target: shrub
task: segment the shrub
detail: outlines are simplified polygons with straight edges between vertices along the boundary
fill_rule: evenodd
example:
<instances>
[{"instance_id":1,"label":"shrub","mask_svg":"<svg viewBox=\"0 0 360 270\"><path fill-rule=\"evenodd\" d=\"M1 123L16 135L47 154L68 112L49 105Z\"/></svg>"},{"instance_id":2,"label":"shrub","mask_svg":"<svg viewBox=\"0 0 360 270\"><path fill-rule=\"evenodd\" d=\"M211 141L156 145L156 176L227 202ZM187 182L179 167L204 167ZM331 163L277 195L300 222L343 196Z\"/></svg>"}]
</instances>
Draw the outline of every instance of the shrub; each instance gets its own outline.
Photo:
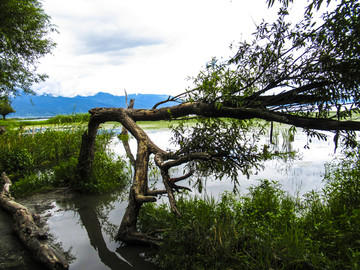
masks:
<instances>
[{"instance_id":1,"label":"shrub","mask_svg":"<svg viewBox=\"0 0 360 270\"><path fill-rule=\"evenodd\" d=\"M34 164L34 160L32 156L28 150L23 148L17 147L10 149L2 149L0 152L0 171L5 171L9 174L19 172L19 171L30 170L31 168Z\"/></svg>"},{"instance_id":2,"label":"shrub","mask_svg":"<svg viewBox=\"0 0 360 270\"><path fill-rule=\"evenodd\" d=\"M112 191L115 189L123 187L129 183L130 170L125 162L118 157L116 159L112 153L102 152L99 151L95 153L94 164L93 162L92 172L90 176L89 182L85 183L74 183L76 187L79 191L90 193L103 193Z\"/></svg>"}]
</instances>

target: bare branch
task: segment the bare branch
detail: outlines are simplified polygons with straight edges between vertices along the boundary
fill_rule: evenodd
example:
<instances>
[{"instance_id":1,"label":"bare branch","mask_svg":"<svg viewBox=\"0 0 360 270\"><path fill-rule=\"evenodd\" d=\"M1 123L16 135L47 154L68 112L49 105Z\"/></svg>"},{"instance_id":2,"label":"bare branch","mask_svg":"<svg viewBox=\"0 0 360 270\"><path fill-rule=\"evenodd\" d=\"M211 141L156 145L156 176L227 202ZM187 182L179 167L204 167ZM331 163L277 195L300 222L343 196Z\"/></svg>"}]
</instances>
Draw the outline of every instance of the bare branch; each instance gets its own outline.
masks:
<instances>
[{"instance_id":1,"label":"bare branch","mask_svg":"<svg viewBox=\"0 0 360 270\"><path fill-rule=\"evenodd\" d=\"M157 198L156 200L156 197L152 196L148 196L142 195L138 193L137 195L135 192L135 197L137 201L141 203L148 202L156 202Z\"/></svg>"},{"instance_id":2,"label":"bare branch","mask_svg":"<svg viewBox=\"0 0 360 270\"><path fill-rule=\"evenodd\" d=\"M175 183L186 179L192 176L194 172L192 169L191 171L190 171L186 174L180 177L175 178L171 178L170 181L173 183Z\"/></svg>"},{"instance_id":3,"label":"bare branch","mask_svg":"<svg viewBox=\"0 0 360 270\"><path fill-rule=\"evenodd\" d=\"M167 194L167 191L165 190L152 190L148 189L147 192L148 195L154 196L158 195Z\"/></svg>"},{"instance_id":4,"label":"bare branch","mask_svg":"<svg viewBox=\"0 0 360 270\"><path fill-rule=\"evenodd\" d=\"M135 164L135 159L132 153L128 140L128 133L127 129L123 126L122 127L122 131L120 135L122 139L122 141L126 154L129 159L132 166L136 165ZM127 99L127 94L125 90L126 98L126 103L127 109L131 108L132 109L134 105L135 100L133 99L131 99L129 104L128 106Z\"/></svg>"},{"instance_id":5,"label":"bare branch","mask_svg":"<svg viewBox=\"0 0 360 270\"><path fill-rule=\"evenodd\" d=\"M184 94L180 94L180 95L173 97L169 96L168 99L161 101L155 104L152 108L153 109L155 109L162 104L164 104L168 102L180 102L178 101L178 97L179 97Z\"/></svg>"},{"instance_id":6,"label":"bare branch","mask_svg":"<svg viewBox=\"0 0 360 270\"><path fill-rule=\"evenodd\" d=\"M172 211L177 217L181 217L182 215L178 209L176 205L176 202L171 185L170 184L170 178L168 172L168 170L161 169L161 173L163 180L163 182L167 192L170 205Z\"/></svg>"}]
</instances>

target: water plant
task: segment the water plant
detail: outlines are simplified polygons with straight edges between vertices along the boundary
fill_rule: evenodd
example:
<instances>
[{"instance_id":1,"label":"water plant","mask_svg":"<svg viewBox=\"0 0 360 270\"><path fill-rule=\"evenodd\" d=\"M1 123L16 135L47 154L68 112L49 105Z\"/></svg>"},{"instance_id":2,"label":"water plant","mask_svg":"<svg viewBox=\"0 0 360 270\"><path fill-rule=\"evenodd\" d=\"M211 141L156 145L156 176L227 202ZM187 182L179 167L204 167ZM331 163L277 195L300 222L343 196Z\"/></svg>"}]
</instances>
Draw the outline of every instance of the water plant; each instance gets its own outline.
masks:
<instances>
[{"instance_id":1,"label":"water plant","mask_svg":"<svg viewBox=\"0 0 360 270\"><path fill-rule=\"evenodd\" d=\"M75 172L77 164L77 158L81 142L81 137L86 127L79 124L73 124L71 125L59 125L48 127L35 128L35 127L19 129L8 129L5 133L1 135L0 146L0 167L1 171L6 171L10 176L14 183L12 190L13 196L23 196L49 188L60 186L71 186L79 191L100 193L107 192L126 185L128 177L127 174L128 168L124 162L107 148L107 144L115 134L111 130L102 132L98 137L96 146L98 150L95 157L94 168L96 168L91 176L91 180L86 186L77 183L75 177Z\"/></svg>"},{"instance_id":2,"label":"water plant","mask_svg":"<svg viewBox=\"0 0 360 270\"><path fill-rule=\"evenodd\" d=\"M166 205L146 204L140 213L139 228L145 232L153 232L158 228L164 228L163 241L153 259L161 269L341 269L358 269L360 264L360 234L358 229L360 224L359 175L359 153L349 152L345 158L328 165L328 169L324 179L326 183L322 194L312 191L302 197L292 197L283 192L275 181L262 180L259 185L251 187L247 195L224 193L218 201L208 197L202 198L183 195L177 200L179 209L184 213L182 218L176 218Z\"/></svg>"}]
</instances>

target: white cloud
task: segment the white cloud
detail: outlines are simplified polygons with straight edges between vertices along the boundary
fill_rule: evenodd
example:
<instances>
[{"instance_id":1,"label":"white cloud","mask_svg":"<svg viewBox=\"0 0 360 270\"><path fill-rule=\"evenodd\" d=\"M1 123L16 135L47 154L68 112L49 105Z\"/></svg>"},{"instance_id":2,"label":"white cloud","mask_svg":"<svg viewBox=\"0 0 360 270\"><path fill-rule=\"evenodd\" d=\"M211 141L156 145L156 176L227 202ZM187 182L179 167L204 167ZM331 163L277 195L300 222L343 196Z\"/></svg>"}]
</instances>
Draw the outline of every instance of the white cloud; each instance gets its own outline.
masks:
<instances>
[{"instance_id":1,"label":"white cloud","mask_svg":"<svg viewBox=\"0 0 360 270\"><path fill-rule=\"evenodd\" d=\"M244 1L240 0L120 0L45 0L44 5L45 12L52 17L52 22L58 26L59 34L54 35L54 39L58 44L52 55L46 56L41 63L39 70L47 73L50 77L47 82L38 86L38 92L67 96L94 94L99 91L122 95L125 88L128 93L147 93L176 94L184 91L190 83L184 79L188 76L195 76L212 57L226 57L233 55L228 46L255 31L255 22L260 23L261 18L269 17L276 13L276 9L268 10L265 0Z\"/></svg>"}]
</instances>

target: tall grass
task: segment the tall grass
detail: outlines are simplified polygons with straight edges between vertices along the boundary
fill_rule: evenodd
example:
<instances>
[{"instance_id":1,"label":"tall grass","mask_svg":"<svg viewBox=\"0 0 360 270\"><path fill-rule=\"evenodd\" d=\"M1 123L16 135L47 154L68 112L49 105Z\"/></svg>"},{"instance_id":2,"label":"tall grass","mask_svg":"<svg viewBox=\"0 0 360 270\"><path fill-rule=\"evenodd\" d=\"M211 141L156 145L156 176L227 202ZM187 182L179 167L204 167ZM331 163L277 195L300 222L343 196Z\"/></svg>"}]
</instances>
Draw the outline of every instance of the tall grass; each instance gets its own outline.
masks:
<instances>
[{"instance_id":1,"label":"tall grass","mask_svg":"<svg viewBox=\"0 0 360 270\"><path fill-rule=\"evenodd\" d=\"M0 126L18 127L33 126L49 125L51 124L60 125L65 124L84 123L88 122L90 118L90 114L88 113L76 113L78 114L72 113L74 114L62 115L57 115L48 119L42 120L37 120L31 119L30 121L26 119L5 119L7 120L0 119Z\"/></svg>"},{"instance_id":2,"label":"tall grass","mask_svg":"<svg viewBox=\"0 0 360 270\"><path fill-rule=\"evenodd\" d=\"M110 131L101 132L98 136L96 143L96 154L90 183L83 185L75 180L77 161L81 143L82 135L85 130L84 126L78 124L74 125L59 125L51 128L31 129L10 129L0 136L0 171L5 171L11 178L15 182L12 188L13 195L18 196L23 196L47 188L57 186L71 186L81 191L88 192L106 192L125 185L128 181L127 172L127 166L119 157L115 157L113 153L107 149L107 145L110 141L114 134Z\"/></svg>"},{"instance_id":3,"label":"tall grass","mask_svg":"<svg viewBox=\"0 0 360 270\"><path fill-rule=\"evenodd\" d=\"M85 123L89 122L90 118L90 114L89 113L86 113L82 114L78 114L62 115L58 115L47 120L46 123L49 124L58 124L77 123Z\"/></svg>"},{"instance_id":4,"label":"tall grass","mask_svg":"<svg viewBox=\"0 0 360 270\"><path fill-rule=\"evenodd\" d=\"M9 130L5 133L1 135L0 146L1 159L0 166L0 170L5 170L9 173L13 173L25 170L29 170L47 163L58 162L60 159L69 157L77 154L80 146L82 133L83 133L85 129L79 126L73 126L69 127L54 128L30 129L23 130L19 129ZM27 159L26 156L31 156L32 161L22 165L22 161ZM20 167L16 167L18 163Z\"/></svg>"},{"instance_id":5,"label":"tall grass","mask_svg":"<svg viewBox=\"0 0 360 270\"><path fill-rule=\"evenodd\" d=\"M217 202L212 198L201 199L197 197L181 196L178 200L178 206L183 215L180 219L174 217L166 205L146 204L142 209L138 228L145 232L161 228L167 229L163 235L163 242L153 260L163 269L360 269L360 183L359 176L360 168L359 155L357 151L353 156L334 164L329 165L323 195L313 192L308 193L302 198L291 197L282 191L276 182L264 180L257 186L250 188L247 195L236 195L225 192Z\"/></svg>"}]
</instances>

